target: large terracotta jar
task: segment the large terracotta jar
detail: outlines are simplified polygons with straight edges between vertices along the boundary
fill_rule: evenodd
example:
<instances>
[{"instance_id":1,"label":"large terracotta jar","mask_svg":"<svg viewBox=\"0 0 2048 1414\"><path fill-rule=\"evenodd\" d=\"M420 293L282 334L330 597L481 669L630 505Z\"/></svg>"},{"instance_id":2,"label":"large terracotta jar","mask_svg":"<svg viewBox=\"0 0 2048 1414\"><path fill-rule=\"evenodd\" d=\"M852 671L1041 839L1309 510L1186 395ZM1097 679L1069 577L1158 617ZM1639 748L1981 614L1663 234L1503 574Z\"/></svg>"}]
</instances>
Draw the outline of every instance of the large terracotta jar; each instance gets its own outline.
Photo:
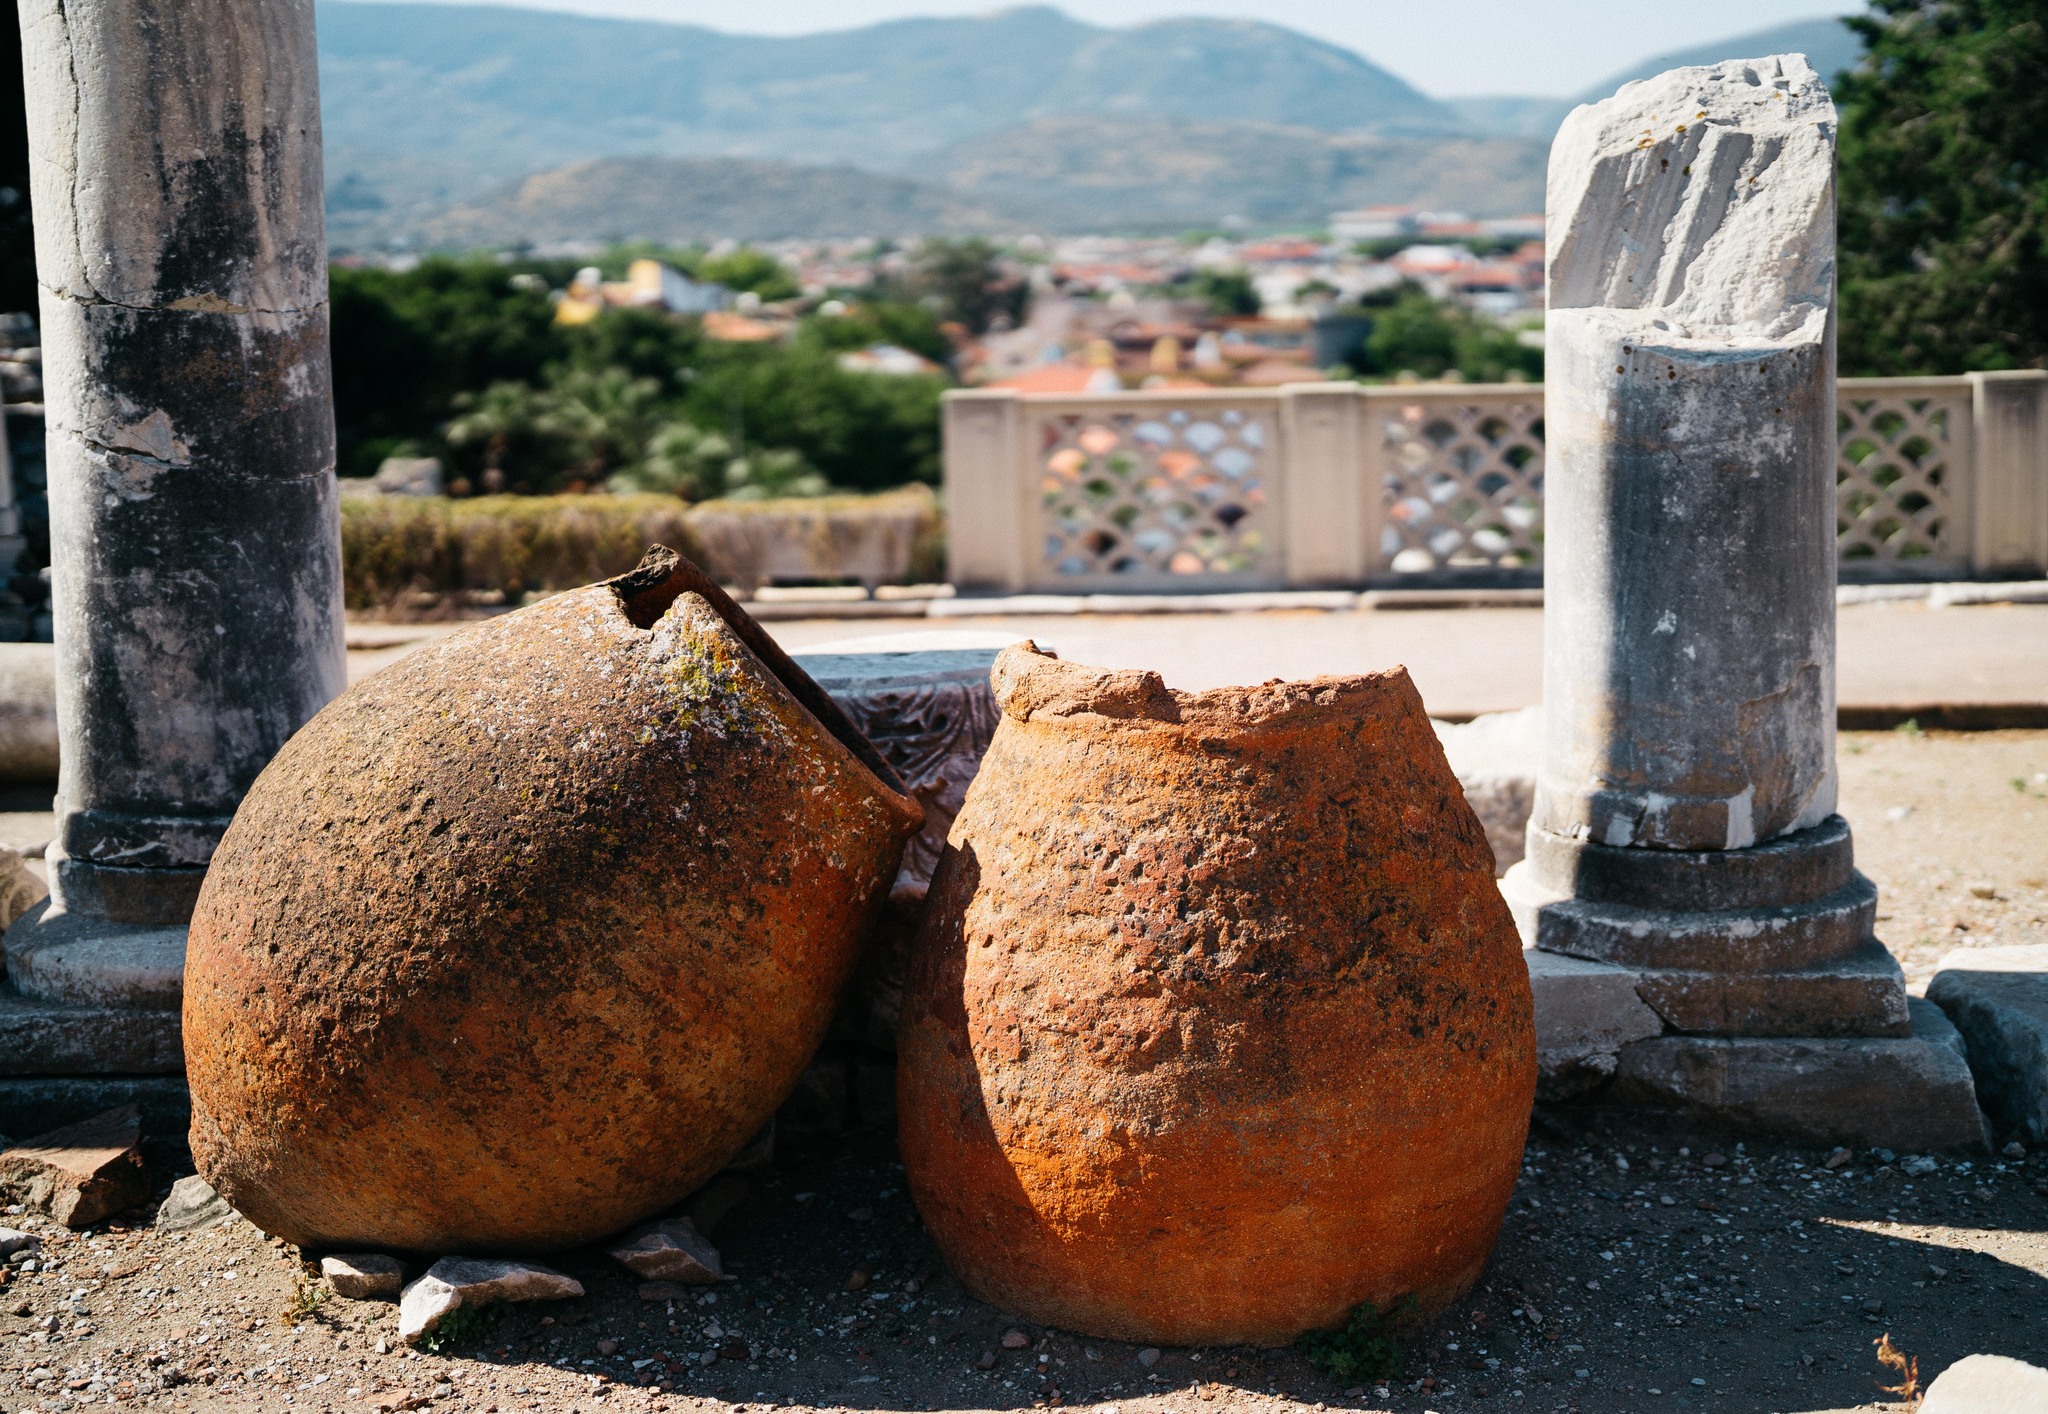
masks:
<instances>
[{"instance_id":1,"label":"large terracotta jar","mask_svg":"<svg viewBox=\"0 0 2048 1414\"><path fill-rule=\"evenodd\" d=\"M1041 1323L1098 1336L1166 1344L1277 1343L1341 1323L1362 1303L1429 1313L1470 1288L1488 1258L1518 1172L1536 1077L1531 993L1515 930L1494 882L1491 853L1404 671L1181 695L1150 673L1101 671L1057 661L1025 643L999 658L993 678L1003 717L934 878L898 1037L901 1141L911 1189L946 1261L979 1298Z\"/></svg>"},{"instance_id":2,"label":"large terracotta jar","mask_svg":"<svg viewBox=\"0 0 2048 1414\"><path fill-rule=\"evenodd\" d=\"M812 1055L921 810L833 705L719 589L670 552L656 551L636 572L461 631L352 687L294 737L255 783L216 853L191 926L183 1018L198 1169L259 1227L303 1245L481 1253L568 1247L612 1233L683 1198L725 1164L776 1110Z\"/></svg>"}]
</instances>

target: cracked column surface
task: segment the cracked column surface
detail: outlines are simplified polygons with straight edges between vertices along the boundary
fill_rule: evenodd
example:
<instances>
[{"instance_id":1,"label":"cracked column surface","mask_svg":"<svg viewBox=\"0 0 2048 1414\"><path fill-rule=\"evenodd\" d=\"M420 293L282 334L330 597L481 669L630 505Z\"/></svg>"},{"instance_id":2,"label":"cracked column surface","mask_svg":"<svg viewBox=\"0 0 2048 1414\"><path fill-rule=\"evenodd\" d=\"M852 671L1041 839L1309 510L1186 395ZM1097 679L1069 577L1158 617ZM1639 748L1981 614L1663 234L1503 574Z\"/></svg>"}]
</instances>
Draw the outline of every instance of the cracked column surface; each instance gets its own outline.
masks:
<instances>
[{"instance_id":1,"label":"cracked column surface","mask_svg":"<svg viewBox=\"0 0 2048 1414\"><path fill-rule=\"evenodd\" d=\"M344 684L344 665L313 0L21 0L44 344L61 778L51 862L52 903L8 936L8 973L21 993L49 1000L176 1007L184 925L213 850L244 792L284 741Z\"/></svg>"},{"instance_id":2,"label":"cracked column surface","mask_svg":"<svg viewBox=\"0 0 2048 1414\"><path fill-rule=\"evenodd\" d=\"M1674 1035L1719 1037L1909 1037L1911 1029L1900 968L1872 933L1877 893L1854 868L1850 831L1835 813L1835 112L1824 84L1800 55L1673 70L1571 114L1552 147L1548 195L1545 742L1525 860L1503 882L1528 945L1634 971L1636 991Z\"/></svg>"}]
</instances>

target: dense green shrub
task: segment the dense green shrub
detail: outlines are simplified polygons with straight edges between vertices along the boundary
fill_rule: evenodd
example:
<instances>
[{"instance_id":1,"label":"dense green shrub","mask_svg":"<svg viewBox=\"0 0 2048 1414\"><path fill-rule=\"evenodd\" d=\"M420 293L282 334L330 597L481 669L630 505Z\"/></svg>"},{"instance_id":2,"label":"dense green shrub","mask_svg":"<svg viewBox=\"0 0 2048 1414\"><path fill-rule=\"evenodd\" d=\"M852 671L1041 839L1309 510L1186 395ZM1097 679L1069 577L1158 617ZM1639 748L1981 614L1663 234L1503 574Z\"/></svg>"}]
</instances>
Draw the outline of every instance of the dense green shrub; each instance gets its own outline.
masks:
<instances>
[{"instance_id":1,"label":"dense green shrub","mask_svg":"<svg viewBox=\"0 0 2048 1414\"><path fill-rule=\"evenodd\" d=\"M403 605L409 595L499 595L515 604L524 594L567 589L620 574L637 564L650 544L666 544L692 557L701 553L687 525L687 506L671 496L570 495L566 496L487 496L471 498L351 497L342 502L344 593L350 611L374 610Z\"/></svg>"}]
</instances>

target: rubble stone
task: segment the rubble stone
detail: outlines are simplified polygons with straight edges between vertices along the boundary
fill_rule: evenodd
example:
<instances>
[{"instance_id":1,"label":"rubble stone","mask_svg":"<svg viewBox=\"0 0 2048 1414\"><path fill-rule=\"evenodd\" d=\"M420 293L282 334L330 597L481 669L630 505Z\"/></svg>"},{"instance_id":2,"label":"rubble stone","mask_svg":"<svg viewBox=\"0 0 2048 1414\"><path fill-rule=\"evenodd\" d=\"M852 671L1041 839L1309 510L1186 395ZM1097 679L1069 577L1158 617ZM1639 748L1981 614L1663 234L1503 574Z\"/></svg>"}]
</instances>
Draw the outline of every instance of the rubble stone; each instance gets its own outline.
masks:
<instances>
[{"instance_id":1,"label":"rubble stone","mask_svg":"<svg viewBox=\"0 0 2048 1414\"><path fill-rule=\"evenodd\" d=\"M1404 671L1181 695L1150 672L1107 672L1059 661L1027 644L1005 651L993 675L1003 719L948 840L913 961L899 1042L899 1131L910 1189L943 1256L971 1293L1037 1324L1154 1345L1288 1343L1307 1329L1340 1326L1362 1301L1437 1309L1470 1287L1487 1259L1519 1167L1537 1071L1529 976L1493 876L1493 857Z\"/></svg>"},{"instance_id":2,"label":"rubble stone","mask_svg":"<svg viewBox=\"0 0 2048 1414\"><path fill-rule=\"evenodd\" d=\"M722 1280L723 1272L719 1251L701 1235L691 1219L683 1217L650 1224L629 1235L624 1243L608 1249L610 1255L642 1279L690 1285L708 1285Z\"/></svg>"},{"instance_id":3,"label":"rubble stone","mask_svg":"<svg viewBox=\"0 0 2048 1414\"><path fill-rule=\"evenodd\" d=\"M234 1220L240 1215L202 1177L195 1174L179 1179L158 1209L155 1225L161 1232L192 1232L203 1231Z\"/></svg>"},{"instance_id":4,"label":"rubble stone","mask_svg":"<svg viewBox=\"0 0 2048 1414\"><path fill-rule=\"evenodd\" d=\"M1918 1414L2037 1414L2048 1407L2048 1370L2004 1355L1975 1354L1955 1362L1932 1381L1918 1407Z\"/></svg>"},{"instance_id":5,"label":"rubble stone","mask_svg":"<svg viewBox=\"0 0 2048 1414\"><path fill-rule=\"evenodd\" d=\"M1543 713L1541 705L1514 711L1481 715L1464 724L1432 721L1450 765L1487 834L1494 855L1496 875L1503 875L1524 856L1527 827L1533 803L1542 751Z\"/></svg>"},{"instance_id":6,"label":"rubble stone","mask_svg":"<svg viewBox=\"0 0 2048 1414\"><path fill-rule=\"evenodd\" d=\"M82 1122L38 1136L0 1154L0 1192L8 1200L45 1213L65 1227L84 1228L148 1200L152 1185L140 1148L141 1116L135 1106L123 1106Z\"/></svg>"},{"instance_id":7,"label":"rubble stone","mask_svg":"<svg viewBox=\"0 0 2048 1414\"><path fill-rule=\"evenodd\" d=\"M413 1344L439 1327L454 1311L493 1303L567 1299L584 1296L584 1287L572 1277L536 1263L447 1257L435 1263L427 1273L404 1289L400 1299L399 1333L402 1340Z\"/></svg>"},{"instance_id":8,"label":"rubble stone","mask_svg":"<svg viewBox=\"0 0 2048 1414\"><path fill-rule=\"evenodd\" d=\"M396 1259L384 1254L337 1254L324 1257L321 1262L321 1272L339 1296L353 1300L394 1299L402 1294L404 1266Z\"/></svg>"},{"instance_id":9,"label":"rubble stone","mask_svg":"<svg viewBox=\"0 0 2048 1414\"><path fill-rule=\"evenodd\" d=\"M2048 944L1955 950L1944 956L1927 990L1928 999L1941 1007L1963 1036L1980 1098L2000 1129L2032 1144L2048 1142Z\"/></svg>"}]
</instances>

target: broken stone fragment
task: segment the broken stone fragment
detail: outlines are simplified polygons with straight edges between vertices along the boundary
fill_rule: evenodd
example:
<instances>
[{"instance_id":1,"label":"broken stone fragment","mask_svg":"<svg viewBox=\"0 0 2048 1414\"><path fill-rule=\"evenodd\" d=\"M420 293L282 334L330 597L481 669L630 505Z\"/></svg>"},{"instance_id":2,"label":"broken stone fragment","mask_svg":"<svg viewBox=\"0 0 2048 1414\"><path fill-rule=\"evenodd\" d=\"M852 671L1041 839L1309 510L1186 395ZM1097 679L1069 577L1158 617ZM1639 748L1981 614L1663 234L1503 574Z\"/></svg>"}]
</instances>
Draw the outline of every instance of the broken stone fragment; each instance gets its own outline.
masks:
<instances>
[{"instance_id":1,"label":"broken stone fragment","mask_svg":"<svg viewBox=\"0 0 2048 1414\"><path fill-rule=\"evenodd\" d=\"M704 1286L723 1279L721 1258L716 1248L701 1235L690 1218L677 1218L650 1224L631 1233L624 1244L608 1249L611 1256L643 1279Z\"/></svg>"},{"instance_id":2,"label":"broken stone fragment","mask_svg":"<svg viewBox=\"0 0 2048 1414\"><path fill-rule=\"evenodd\" d=\"M152 1186L139 1147L141 1119L138 1109L131 1104L48 1133L0 1153L0 1195L32 1210L44 1212L65 1227L84 1228L147 1200Z\"/></svg>"},{"instance_id":3,"label":"broken stone fragment","mask_svg":"<svg viewBox=\"0 0 2048 1414\"><path fill-rule=\"evenodd\" d=\"M2018 1359L1977 1353L1957 1361L1931 1383L1919 1408L1922 1414L2022 1414L2048 1407L2048 1371Z\"/></svg>"},{"instance_id":4,"label":"broken stone fragment","mask_svg":"<svg viewBox=\"0 0 2048 1414\"><path fill-rule=\"evenodd\" d=\"M203 1178L195 1174L178 1180L158 1211L155 1227L162 1232L193 1232L206 1230L237 1218L238 1214Z\"/></svg>"},{"instance_id":5,"label":"broken stone fragment","mask_svg":"<svg viewBox=\"0 0 2048 1414\"><path fill-rule=\"evenodd\" d=\"M322 1258L321 1271L339 1297L354 1300L386 1299L399 1296L403 1286L404 1266L394 1258L381 1254L338 1254Z\"/></svg>"},{"instance_id":6,"label":"broken stone fragment","mask_svg":"<svg viewBox=\"0 0 2048 1414\"><path fill-rule=\"evenodd\" d=\"M540 1264L501 1260L447 1258L435 1263L426 1274L402 1290L399 1315L399 1335L407 1343L415 1343L438 1328L455 1310L502 1302L568 1299L584 1295L584 1288L577 1280Z\"/></svg>"},{"instance_id":7,"label":"broken stone fragment","mask_svg":"<svg viewBox=\"0 0 2048 1414\"><path fill-rule=\"evenodd\" d=\"M0 1228L0 1259L13 1256L17 1251L41 1246L41 1239L32 1234L9 1228Z\"/></svg>"}]
</instances>

